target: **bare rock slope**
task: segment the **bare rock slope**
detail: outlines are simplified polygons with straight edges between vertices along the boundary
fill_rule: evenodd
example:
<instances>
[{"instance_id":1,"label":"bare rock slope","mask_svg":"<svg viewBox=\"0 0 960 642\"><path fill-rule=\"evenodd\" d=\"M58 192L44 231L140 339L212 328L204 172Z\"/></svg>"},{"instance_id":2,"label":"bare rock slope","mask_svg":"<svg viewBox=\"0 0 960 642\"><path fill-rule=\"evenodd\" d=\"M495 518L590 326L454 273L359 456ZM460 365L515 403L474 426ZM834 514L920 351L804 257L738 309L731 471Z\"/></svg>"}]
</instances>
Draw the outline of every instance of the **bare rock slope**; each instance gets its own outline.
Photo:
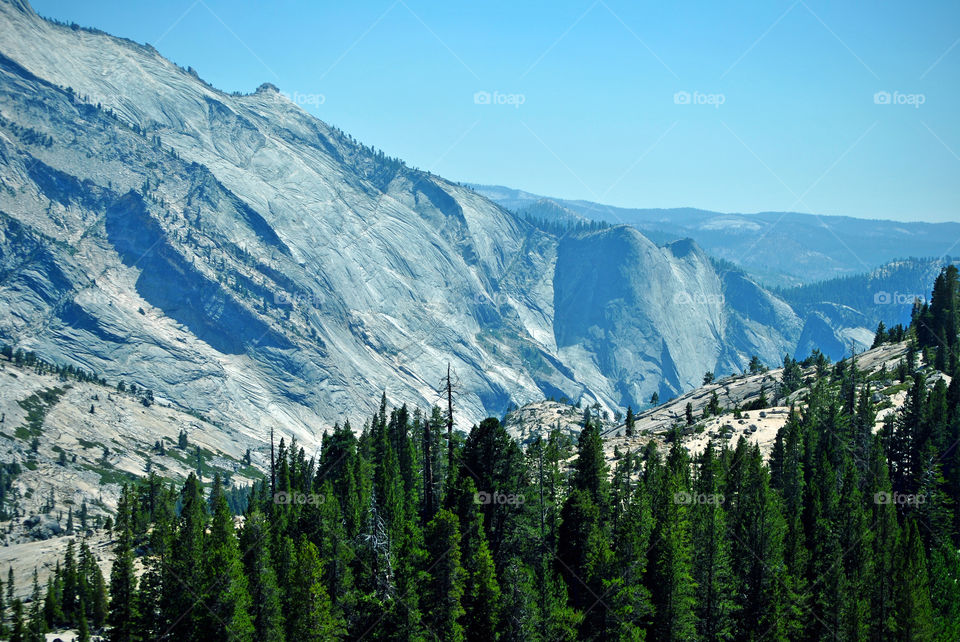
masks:
<instances>
[{"instance_id":1,"label":"bare rock slope","mask_svg":"<svg viewBox=\"0 0 960 642\"><path fill-rule=\"evenodd\" d=\"M25 2L1 0L0 13L0 338L51 359L133 382L263 439L271 426L314 443L324 424L369 413L384 389L391 402L430 405L448 362L460 378L460 428L516 404L562 395L612 410L638 404L656 390L662 398L694 387L703 371L737 372L754 353L772 365L792 350L802 327L790 307L739 273L721 271L689 240L659 247L625 225L580 235L543 231L469 189L403 165L307 114L268 84L249 95L226 95L160 56L154 49L96 31L52 23L36 15Z\"/></svg>"}]
</instances>

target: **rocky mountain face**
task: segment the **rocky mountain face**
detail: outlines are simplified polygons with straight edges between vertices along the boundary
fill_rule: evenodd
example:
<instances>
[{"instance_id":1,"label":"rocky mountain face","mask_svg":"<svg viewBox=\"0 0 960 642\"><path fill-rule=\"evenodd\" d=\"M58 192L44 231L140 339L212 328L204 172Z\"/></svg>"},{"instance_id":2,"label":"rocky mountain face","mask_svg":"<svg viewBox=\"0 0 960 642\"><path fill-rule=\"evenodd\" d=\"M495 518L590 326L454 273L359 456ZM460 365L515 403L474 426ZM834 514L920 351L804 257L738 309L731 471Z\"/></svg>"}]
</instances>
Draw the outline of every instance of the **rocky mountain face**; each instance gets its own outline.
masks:
<instances>
[{"instance_id":1,"label":"rocky mountain face","mask_svg":"<svg viewBox=\"0 0 960 642\"><path fill-rule=\"evenodd\" d=\"M539 218L569 220L574 217L634 226L658 244L687 237L694 238L711 256L736 263L766 284L786 287L865 273L893 260L908 257L941 257L955 248L955 241L960 235L960 222L934 223L869 220L840 216L823 217L793 212L762 212L754 214L724 213L688 208L658 209L623 208L586 201L551 198L501 186L473 185L475 190L511 210Z\"/></svg>"},{"instance_id":2,"label":"rocky mountain face","mask_svg":"<svg viewBox=\"0 0 960 642\"><path fill-rule=\"evenodd\" d=\"M651 440L665 452L669 447L671 434L678 428L681 442L691 454L699 453L710 439L718 443L722 440L734 446L740 438L758 444L765 454L769 454L778 430L786 423L791 407L802 411L812 383L817 379L816 366L801 367L799 387L787 395L783 389L784 371L779 368L753 374L737 374L718 379L636 414L632 434L627 430L624 417L606 417L589 408L591 420L599 424L611 470L620 456L616 452L641 451ZM907 342L885 344L858 354L854 363L871 387L871 398L877 409L874 431L879 430L887 416L899 412L906 400L906 386L894 378L898 364L907 357ZM547 436L554 429L575 442L582 428L586 410L561 401L550 400L532 403L510 411L504 418L504 427L519 441L526 444ZM949 385L949 377L938 372L920 359L919 368L926 376L930 388L941 378ZM762 409L749 410L762 396L769 400ZM720 413L710 413L708 409L715 396ZM686 413L688 404L695 422L688 424Z\"/></svg>"},{"instance_id":3,"label":"rocky mountain face","mask_svg":"<svg viewBox=\"0 0 960 642\"><path fill-rule=\"evenodd\" d=\"M754 353L773 365L794 348L803 324L789 306L740 272L718 270L694 242L682 241L659 247L630 226L618 226L591 232L559 234L539 228L473 191L390 159L302 111L269 84L248 95L225 95L145 46L94 31L52 23L39 17L24 2L0 2L0 339L54 360L95 371L113 381L124 379L262 439L272 426L310 443L334 420L362 420L385 389L390 402L429 405L436 402L438 383L449 362L459 379L457 407L460 426L546 396L563 396L610 409L642 405L655 390L662 398L692 388L706 370L739 371Z\"/></svg>"}]
</instances>

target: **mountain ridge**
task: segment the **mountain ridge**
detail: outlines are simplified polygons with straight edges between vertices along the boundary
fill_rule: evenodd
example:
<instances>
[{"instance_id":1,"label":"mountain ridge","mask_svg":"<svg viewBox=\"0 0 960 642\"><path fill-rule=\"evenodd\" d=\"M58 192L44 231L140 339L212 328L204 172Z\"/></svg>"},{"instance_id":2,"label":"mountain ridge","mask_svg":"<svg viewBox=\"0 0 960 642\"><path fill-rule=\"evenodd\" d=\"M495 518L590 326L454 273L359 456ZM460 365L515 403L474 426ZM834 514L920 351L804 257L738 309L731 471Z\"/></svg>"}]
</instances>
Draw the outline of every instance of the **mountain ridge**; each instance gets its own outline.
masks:
<instances>
[{"instance_id":1,"label":"mountain ridge","mask_svg":"<svg viewBox=\"0 0 960 642\"><path fill-rule=\"evenodd\" d=\"M659 244L686 237L694 238L710 255L739 264L766 285L788 287L870 271L887 262L906 256L941 256L950 252L955 240L960 240L960 223L915 221L911 222L792 212L725 213L686 207L670 208L626 208L585 201L554 198L501 186L471 184L472 188L512 211L542 215L551 213L549 204L587 219L634 225Z\"/></svg>"},{"instance_id":2,"label":"mountain ridge","mask_svg":"<svg viewBox=\"0 0 960 642\"><path fill-rule=\"evenodd\" d=\"M229 423L291 431L304 441L317 440L317 426L341 420L348 401L369 405L384 390L389 398L429 407L438 399L438 380L449 362L461 381L456 420L461 428L513 405L555 395L599 404L609 410L639 405L654 392L668 396L697 385L704 371L739 372L755 353L772 366L794 347L802 325L789 306L742 274L718 268L696 244L684 241L661 247L629 225L593 230L546 232L464 186L404 165L304 112L267 83L242 96L220 92L145 45L48 21L0 1L0 117L0 172L9 188L0 195L0 209L28 231L45 254L34 274L14 245L0 241L0 253L12 266L0 292L9 309L0 319L0 337L55 359L129 379ZM591 302L581 309L579 292L590 293Z\"/></svg>"}]
</instances>

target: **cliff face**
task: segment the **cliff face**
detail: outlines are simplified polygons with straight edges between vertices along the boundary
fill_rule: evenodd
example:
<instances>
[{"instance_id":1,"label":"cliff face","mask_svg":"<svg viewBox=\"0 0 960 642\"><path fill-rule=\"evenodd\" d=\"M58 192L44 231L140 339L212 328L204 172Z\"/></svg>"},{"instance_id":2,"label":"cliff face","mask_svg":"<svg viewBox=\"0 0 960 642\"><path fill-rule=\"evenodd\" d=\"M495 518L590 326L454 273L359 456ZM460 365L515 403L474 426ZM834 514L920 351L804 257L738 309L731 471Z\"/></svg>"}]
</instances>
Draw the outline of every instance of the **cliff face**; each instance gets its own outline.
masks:
<instances>
[{"instance_id":1,"label":"cliff face","mask_svg":"<svg viewBox=\"0 0 960 642\"><path fill-rule=\"evenodd\" d=\"M389 159L307 114L266 84L251 95L225 95L144 46L97 32L57 25L41 19L21 3L0 2L0 321L0 338L117 379L123 378L260 435L275 425L310 442L327 422L372 411L383 389L392 401L429 406L449 361L460 379L459 418L463 426L507 407L553 395L614 407L639 406L655 389L669 396L695 385L705 370L737 370L756 352L772 363L794 346L800 325L785 304L740 275L720 274L694 244L684 241L660 248L627 226L561 237L542 231L470 190Z\"/></svg>"}]
</instances>

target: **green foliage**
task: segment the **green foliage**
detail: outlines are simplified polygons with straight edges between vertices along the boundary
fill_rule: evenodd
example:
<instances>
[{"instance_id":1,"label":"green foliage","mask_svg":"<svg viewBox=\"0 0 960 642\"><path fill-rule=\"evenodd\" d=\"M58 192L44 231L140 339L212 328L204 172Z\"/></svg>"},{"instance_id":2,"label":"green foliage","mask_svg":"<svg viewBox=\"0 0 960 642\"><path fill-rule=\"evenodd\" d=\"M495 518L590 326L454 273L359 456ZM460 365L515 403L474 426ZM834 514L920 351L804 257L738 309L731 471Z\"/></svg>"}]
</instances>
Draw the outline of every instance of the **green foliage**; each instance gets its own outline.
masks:
<instances>
[{"instance_id":1,"label":"green foliage","mask_svg":"<svg viewBox=\"0 0 960 642\"><path fill-rule=\"evenodd\" d=\"M49 626L76 626L83 637L102 629L113 640L430 640L629 640L958 639L960 622L960 375L947 386L918 361L919 349L903 363L907 401L875 434L874 386L852 360L833 366L817 352L801 364L787 357L776 397L809 386L777 434L767 461L759 447L740 439L735 448L711 443L692 460L676 437L665 456L651 440L640 453L624 450L610 472L594 410L586 407L576 450L557 429L522 448L494 418L484 420L465 437L446 442L445 415L438 407L427 413L382 405L358 434L346 423L323 435L319 458L310 460L295 441L279 440L272 476L244 489L225 489L217 476L208 491L192 473L178 491L155 476L124 489L117 508L109 604L105 584L87 542L71 540L45 592L37 583L29 607L14 599L12 577L5 584L11 639L26 639ZM926 312L949 330L942 293ZM745 410L769 404L765 390ZM720 403L712 398L707 411L718 415ZM804 383L803 367L817 369Z\"/></svg>"},{"instance_id":2,"label":"green foliage","mask_svg":"<svg viewBox=\"0 0 960 642\"><path fill-rule=\"evenodd\" d=\"M47 413L66 393L68 386L63 388L57 387L49 388L33 394L22 400L18 400L17 404L26 412L25 425L16 428L15 433L18 438L26 440L41 435L44 421Z\"/></svg>"}]
</instances>

